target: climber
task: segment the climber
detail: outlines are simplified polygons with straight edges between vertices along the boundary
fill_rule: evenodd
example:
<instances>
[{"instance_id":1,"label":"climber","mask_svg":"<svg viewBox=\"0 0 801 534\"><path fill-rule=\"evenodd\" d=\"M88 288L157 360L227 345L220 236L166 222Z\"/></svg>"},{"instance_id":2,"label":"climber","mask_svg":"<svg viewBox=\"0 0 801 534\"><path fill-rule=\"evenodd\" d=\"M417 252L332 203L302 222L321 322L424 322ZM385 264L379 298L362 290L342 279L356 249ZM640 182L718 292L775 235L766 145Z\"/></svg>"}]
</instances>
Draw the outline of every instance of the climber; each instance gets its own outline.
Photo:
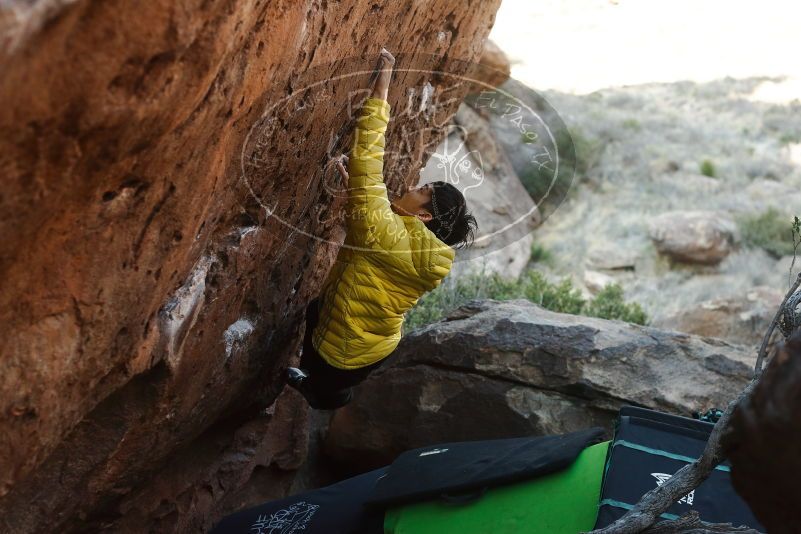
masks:
<instances>
[{"instance_id":1,"label":"climber","mask_svg":"<svg viewBox=\"0 0 801 534\"><path fill-rule=\"evenodd\" d=\"M335 409L348 403L352 396L352 387L360 383L390 355L399 343L404 315L423 294L437 287L450 270L455 254L454 249L471 244L477 226L475 218L468 213L464 196L451 184L441 181L414 188L390 202L383 179L383 162L386 130L390 112L387 96L395 59L386 49L381 49L378 74L370 95L363 104L357 120L347 171L343 165L344 155L337 163L338 170L347 184L346 219L346 237L318 298L311 301L306 310L306 331L299 368L290 367L287 371L287 382L303 394L313 409Z\"/></svg>"}]
</instances>

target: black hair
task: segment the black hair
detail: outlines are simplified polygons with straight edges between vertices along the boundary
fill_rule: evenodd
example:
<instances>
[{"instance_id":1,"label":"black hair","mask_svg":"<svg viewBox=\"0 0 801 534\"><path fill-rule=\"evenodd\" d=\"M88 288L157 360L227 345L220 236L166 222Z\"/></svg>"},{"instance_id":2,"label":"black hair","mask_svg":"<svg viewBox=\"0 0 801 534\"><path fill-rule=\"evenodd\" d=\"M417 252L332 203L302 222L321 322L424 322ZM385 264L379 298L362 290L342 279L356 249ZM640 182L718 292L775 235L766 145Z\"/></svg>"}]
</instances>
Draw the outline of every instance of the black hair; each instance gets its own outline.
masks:
<instances>
[{"instance_id":1,"label":"black hair","mask_svg":"<svg viewBox=\"0 0 801 534\"><path fill-rule=\"evenodd\" d=\"M462 248L470 245L474 241L477 228L477 222L474 216L468 212L465 199L461 192L452 184L442 181L431 182L432 190L431 201L424 206L432 215L432 219L424 225L440 239L447 244L456 248Z\"/></svg>"}]
</instances>

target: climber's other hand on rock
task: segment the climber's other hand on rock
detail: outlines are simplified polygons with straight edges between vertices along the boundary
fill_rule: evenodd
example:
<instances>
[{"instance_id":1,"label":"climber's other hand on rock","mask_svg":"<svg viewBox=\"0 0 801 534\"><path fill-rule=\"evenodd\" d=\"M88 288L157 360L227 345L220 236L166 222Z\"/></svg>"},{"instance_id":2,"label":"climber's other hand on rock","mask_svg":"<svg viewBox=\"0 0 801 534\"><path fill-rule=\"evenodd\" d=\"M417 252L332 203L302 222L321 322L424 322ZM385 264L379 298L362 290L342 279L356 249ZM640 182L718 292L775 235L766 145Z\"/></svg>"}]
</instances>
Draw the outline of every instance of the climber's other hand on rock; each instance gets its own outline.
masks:
<instances>
[{"instance_id":1,"label":"climber's other hand on rock","mask_svg":"<svg viewBox=\"0 0 801 534\"><path fill-rule=\"evenodd\" d=\"M342 155L344 156L339 158L336 163L337 168L342 178L347 185L349 178L348 173L343 163L343 159L346 164L347 162L347 156Z\"/></svg>"}]
</instances>

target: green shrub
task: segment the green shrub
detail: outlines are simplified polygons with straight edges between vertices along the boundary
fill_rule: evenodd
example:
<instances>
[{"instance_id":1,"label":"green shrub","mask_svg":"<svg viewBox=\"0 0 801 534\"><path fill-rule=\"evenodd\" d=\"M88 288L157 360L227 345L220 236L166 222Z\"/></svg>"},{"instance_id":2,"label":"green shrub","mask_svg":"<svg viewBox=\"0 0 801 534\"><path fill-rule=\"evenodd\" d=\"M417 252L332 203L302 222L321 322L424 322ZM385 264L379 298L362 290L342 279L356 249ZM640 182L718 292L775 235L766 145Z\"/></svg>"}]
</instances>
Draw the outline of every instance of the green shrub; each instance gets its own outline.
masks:
<instances>
[{"instance_id":1,"label":"green shrub","mask_svg":"<svg viewBox=\"0 0 801 534\"><path fill-rule=\"evenodd\" d=\"M624 128L630 129L636 131L640 131L641 129L641 125L640 123L637 119L631 118L627 119L625 119L622 124Z\"/></svg>"},{"instance_id":2,"label":"green shrub","mask_svg":"<svg viewBox=\"0 0 801 534\"><path fill-rule=\"evenodd\" d=\"M553 171L530 164L519 175L519 179L530 196L536 203L546 202L551 199L563 199L568 190L568 184L562 184L557 180L554 184L553 179Z\"/></svg>"},{"instance_id":3,"label":"green shrub","mask_svg":"<svg viewBox=\"0 0 801 534\"><path fill-rule=\"evenodd\" d=\"M521 276L520 284L525 298L549 310L565 313L580 314L585 302L579 290L574 288L569 278L565 278L558 284L551 283L537 270L529 270Z\"/></svg>"},{"instance_id":4,"label":"green shrub","mask_svg":"<svg viewBox=\"0 0 801 534\"><path fill-rule=\"evenodd\" d=\"M701 162L700 167L700 173L705 176L712 177L716 177L717 173L714 163L710 160L706 159Z\"/></svg>"},{"instance_id":5,"label":"green shrub","mask_svg":"<svg viewBox=\"0 0 801 534\"><path fill-rule=\"evenodd\" d=\"M470 295L460 293L461 283L452 288L450 284L442 283L439 287L420 298L414 307L406 313L404 320L403 327L404 332L410 330L435 322L443 317L450 311L457 308L470 299Z\"/></svg>"},{"instance_id":6,"label":"green shrub","mask_svg":"<svg viewBox=\"0 0 801 534\"><path fill-rule=\"evenodd\" d=\"M415 307L407 312L404 323L404 331L409 331L441 319L451 311L473 299L483 299L508 300L525 298L549 310L556 312L599 317L609 319L615 319L646 325L647 317L638 303L624 303L622 288L618 285L608 286L589 302L584 299L578 289L574 288L569 278L564 278L558 283L549 282L540 271L528 270L517 280L503 278L497 274L485 275L478 273L465 276L455 280L446 280L439 287L423 296L418 302Z\"/></svg>"},{"instance_id":7,"label":"green shrub","mask_svg":"<svg viewBox=\"0 0 801 534\"><path fill-rule=\"evenodd\" d=\"M522 298L522 289L520 283L516 280L504 278L494 273L490 276L485 278L483 288L481 281L475 282L468 282L473 286L478 288L478 294L474 298L488 298L498 300L509 300L517 298Z\"/></svg>"},{"instance_id":8,"label":"green shrub","mask_svg":"<svg viewBox=\"0 0 801 534\"><path fill-rule=\"evenodd\" d=\"M439 320L452 310L473 299L482 298L490 298L498 300L508 300L516 298L523 298L517 281L505 279L496 274L487 276L480 274L472 274L453 280L447 279L436 289L424 295L412 309L407 312L404 323L404 330L410 330Z\"/></svg>"},{"instance_id":9,"label":"green shrub","mask_svg":"<svg viewBox=\"0 0 801 534\"><path fill-rule=\"evenodd\" d=\"M554 140L564 168L564 161L570 161L570 154L575 154L575 173L576 179L580 179L596 166L604 147L600 141L588 138L580 130L576 129L571 131L565 130L554 131ZM554 184L554 170L552 166L541 166L535 163L530 163L518 176L531 197L538 203L542 202L546 204L550 201L560 202L565 196L573 181L573 177L564 177L560 176Z\"/></svg>"},{"instance_id":10,"label":"green shrub","mask_svg":"<svg viewBox=\"0 0 801 534\"><path fill-rule=\"evenodd\" d=\"M783 214L774 208L771 208L761 214L742 218L738 221L743 240L746 245L763 249L776 258L792 254L794 250L792 228L788 226L788 222L792 225L793 221L790 217Z\"/></svg>"},{"instance_id":11,"label":"green shrub","mask_svg":"<svg viewBox=\"0 0 801 534\"><path fill-rule=\"evenodd\" d=\"M647 323L647 315L638 303L627 303L624 301L623 290L619 284L611 284L604 287L584 309L585 315L607 319L613 319L643 325Z\"/></svg>"},{"instance_id":12,"label":"green shrub","mask_svg":"<svg viewBox=\"0 0 801 534\"><path fill-rule=\"evenodd\" d=\"M784 133L779 138L779 142L783 144L792 144L801 142L801 134L797 133Z\"/></svg>"},{"instance_id":13,"label":"green shrub","mask_svg":"<svg viewBox=\"0 0 801 534\"><path fill-rule=\"evenodd\" d=\"M537 243L533 243L530 250L530 254L529 261L533 263L542 263L548 265L553 265L553 256L551 252L543 246Z\"/></svg>"},{"instance_id":14,"label":"green shrub","mask_svg":"<svg viewBox=\"0 0 801 534\"><path fill-rule=\"evenodd\" d=\"M576 172L581 175L585 175L597 165L603 150L603 145L601 141L597 139L593 139L587 136L579 129L573 129L568 132L558 132L563 135L557 135L557 146L561 147L568 142L565 138L568 134L572 140L576 155Z\"/></svg>"}]
</instances>

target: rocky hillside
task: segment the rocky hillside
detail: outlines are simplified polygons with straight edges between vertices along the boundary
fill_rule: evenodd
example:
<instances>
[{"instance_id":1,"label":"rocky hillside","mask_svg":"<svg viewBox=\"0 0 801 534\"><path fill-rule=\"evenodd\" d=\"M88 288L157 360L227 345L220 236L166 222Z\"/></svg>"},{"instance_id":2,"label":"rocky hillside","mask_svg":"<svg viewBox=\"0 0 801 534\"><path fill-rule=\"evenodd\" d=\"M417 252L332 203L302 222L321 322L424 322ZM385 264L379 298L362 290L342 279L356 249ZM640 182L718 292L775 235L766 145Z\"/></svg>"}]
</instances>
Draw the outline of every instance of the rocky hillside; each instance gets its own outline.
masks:
<instances>
[{"instance_id":1,"label":"rocky hillside","mask_svg":"<svg viewBox=\"0 0 801 534\"><path fill-rule=\"evenodd\" d=\"M608 283L618 282L625 289L626 299L641 304L655 326L721 338L753 346L759 342L788 285L789 268L792 261L791 221L801 205L801 124L799 102L765 102L757 99L757 91L771 80L763 78L737 80L729 78L707 83L650 84L600 90L585 96L545 90L544 95L571 130L579 162L575 180L564 201L534 233L534 243L547 250L551 263L535 266L557 277L570 275L575 285L592 294ZM518 132L508 130L503 116L494 116L493 126L522 181L530 180L529 147L522 143ZM517 92L521 86L508 83L501 88Z\"/></svg>"},{"instance_id":2,"label":"rocky hillside","mask_svg":"<svg viewBox=\"0 0 801 534\"><path fill-rule=\"evenodd\" d=\"M303 307L317 292L342 239L341 200L329 186L336 176L327 158L347 149L352 113L382 45L396 53L398 74L389 99L396 113L407 100L425 114L397 114L387 136L411 127L426 133L407 140L411 160L391 159L386 167L391 187L417 179L417 171L445 134L425 123L441 124L454 114L468 86L449 81L479 56L500 1L465 4L452 0L376 3L345 1L265 2L261 0L150 2L7 1L0 8L0 171L4 179L0 201L0 338L0 530L7 532L94 529L122 532L199 532L227 510L285 492L305 452L305 407L290 395L279 397L279 372L296 352ZM431 101L448 87L450 100Z\"/></svg>"}]
</instances>

